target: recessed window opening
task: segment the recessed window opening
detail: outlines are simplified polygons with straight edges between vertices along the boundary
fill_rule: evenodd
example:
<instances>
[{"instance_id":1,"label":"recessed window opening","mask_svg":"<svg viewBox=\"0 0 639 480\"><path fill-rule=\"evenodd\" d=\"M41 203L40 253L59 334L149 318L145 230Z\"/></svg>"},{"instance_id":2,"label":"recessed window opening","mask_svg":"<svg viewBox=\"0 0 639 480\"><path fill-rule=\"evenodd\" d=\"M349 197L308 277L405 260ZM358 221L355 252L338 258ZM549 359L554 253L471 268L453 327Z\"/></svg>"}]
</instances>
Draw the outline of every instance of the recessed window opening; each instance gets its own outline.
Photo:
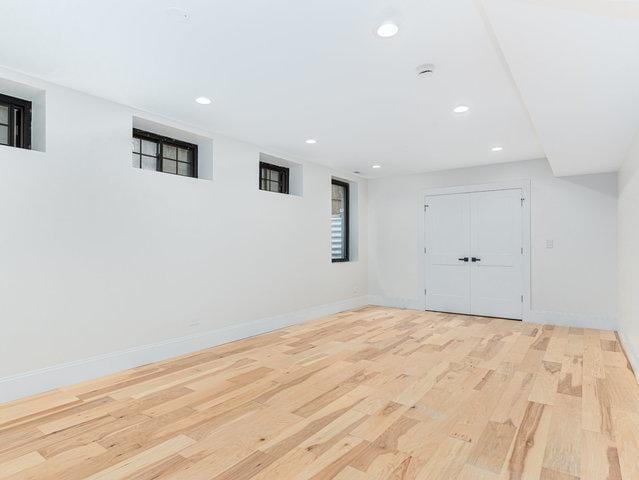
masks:
<instances>
[{"instance_id":1,"label":"recessed window opening","mask_svg":"<svg viewBox=\"0 0 639 480\"><path fill-rule=\"evenodd\" d=\"M152 170L182 176L197 178L198 167L197 162L198 146L193 144L162 136L149 132L133 128L132 151L132 167L148 170Z\"/></svg>"}]
</instances>

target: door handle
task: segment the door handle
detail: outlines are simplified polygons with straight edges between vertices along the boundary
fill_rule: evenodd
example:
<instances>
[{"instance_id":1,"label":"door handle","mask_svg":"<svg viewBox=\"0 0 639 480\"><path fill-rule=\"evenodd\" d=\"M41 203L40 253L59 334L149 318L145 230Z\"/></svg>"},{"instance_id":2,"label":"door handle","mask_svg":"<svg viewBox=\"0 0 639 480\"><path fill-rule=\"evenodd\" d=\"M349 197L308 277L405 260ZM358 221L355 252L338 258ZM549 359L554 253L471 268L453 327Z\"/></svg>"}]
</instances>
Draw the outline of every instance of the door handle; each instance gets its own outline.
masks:
<instances>
[{"instance_id":1,"label":"door handle","mask_svg":"<svg viewBox=\"0 0 639 480\"><path fill-rule=\"evenodd\" d=\"M464 257L462 258L458 258L459 262L460 261L468 262L469 261L469 257Z\"/></svg>"},{"instance_id":2,"label":"door handle","mask_svg":"<svg viewBox=\"0 0 639 480\"><path fill-rule=\"evenodd\" d=\"M481 261L481 258L473 257L472 256L471 260L474 264L474 262L478 262Z\"/></svg>"}]
</instances>

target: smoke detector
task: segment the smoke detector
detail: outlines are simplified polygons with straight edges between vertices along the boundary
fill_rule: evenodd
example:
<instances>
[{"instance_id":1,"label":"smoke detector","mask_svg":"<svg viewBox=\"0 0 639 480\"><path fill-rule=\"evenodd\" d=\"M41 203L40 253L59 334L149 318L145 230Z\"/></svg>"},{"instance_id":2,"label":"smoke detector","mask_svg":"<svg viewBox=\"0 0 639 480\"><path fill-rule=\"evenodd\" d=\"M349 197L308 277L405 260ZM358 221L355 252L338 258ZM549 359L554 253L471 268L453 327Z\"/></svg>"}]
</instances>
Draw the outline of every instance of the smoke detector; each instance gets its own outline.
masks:
<instances>
[{"instance_id":1,"label":"smoke detector","mask_svg":"<svg viewBox=\"0 0 639 480\"><path fill-rule=\"evenodd\" d=\"M188 12L182 9L175 7L170 8L166 9L166 13L169 18L178 23L188 23L190 20L190 16Z\"/></svg>"},{"instance_id":2,"label":"smoke detector","mask_svg":"<svg viewBox=\"0 0 639 480\"><path fill-rule=\"evenodd\" d=\"M434 73L435 69L435 65L431 64L422 64L424 65L419 65L416 69L416 73L419 78L423 78L425 77L432 76Z\"/></svg>"}]
</instances>

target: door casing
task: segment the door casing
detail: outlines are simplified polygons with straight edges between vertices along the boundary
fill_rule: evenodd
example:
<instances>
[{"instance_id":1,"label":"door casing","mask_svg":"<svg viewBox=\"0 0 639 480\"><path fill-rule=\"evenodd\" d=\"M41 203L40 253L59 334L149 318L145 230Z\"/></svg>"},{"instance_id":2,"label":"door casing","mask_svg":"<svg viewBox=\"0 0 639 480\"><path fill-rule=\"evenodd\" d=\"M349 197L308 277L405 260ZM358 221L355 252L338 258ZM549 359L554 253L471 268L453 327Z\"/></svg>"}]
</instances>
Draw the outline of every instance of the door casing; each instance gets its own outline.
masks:
<instances>
[{"instance_id":1,"label":"door casing","mask_svg":"<svg viewBox=\"0 0 639 480\"><path fill-rule=\"evenodd\" d=\"M523 292L522 321L530 321L532 300L531 295L531 232L530 228L531 210L530 180L526 179L500 183L432 188L424 189L420 194L420 210L419 255L420 280L419 293L422 300L422 309L426 311L426 300L425 289L427 272L425 266L425 236L426 230L424 212L427 196L506 190L513 189L521 189L523 201L522 212L522 244L523 248L522 271L522 288Z\"/></svg>"}]
</instances>

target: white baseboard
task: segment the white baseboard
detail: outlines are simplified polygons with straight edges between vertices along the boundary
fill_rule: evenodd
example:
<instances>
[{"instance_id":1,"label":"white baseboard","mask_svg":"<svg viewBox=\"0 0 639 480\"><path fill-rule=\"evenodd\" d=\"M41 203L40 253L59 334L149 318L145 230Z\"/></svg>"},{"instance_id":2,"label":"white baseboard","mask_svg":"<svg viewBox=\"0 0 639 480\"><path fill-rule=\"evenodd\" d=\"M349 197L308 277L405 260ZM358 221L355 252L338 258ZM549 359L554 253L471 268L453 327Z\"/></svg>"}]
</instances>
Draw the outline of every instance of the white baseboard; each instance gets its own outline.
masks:
<instances>
[{"instance_id":1,"label":"white baseboard","mask_svg":"<svg viewBox=\"0 0 639 480\"><path fill-rule=\"evenodd\" d=\"M533 310L526 315L524 320L530 322L553 325L596 329L607 330L616 330L618 325L616 317L612 315L596 315L578 314L559 312Z\"/></svg>"},{"instance_id":2,"label":"white baseboard","mask_svg":"<svg viewBox=\"0 0 639 480\"><path fill-rule=\"evenodd\" d=\"M524 314L524 321L545 324L549 324L561 326L568 326L609 330L616 330L617 326L617 321L615 316L607 315L591 315L544 311L537 311L533 310ZM402 308L420 310L424 310L423 302L415 299L408 299L387 297L380 295L369 295L369 304L397 308Z\"/></svg>"},{"instance_id":3,"label":"white baseboard","mask_svg":"<svg viewBox=\"0 0 639 480\"><path fill-rule=\"evenodd\" d=\"M639 345L635 345L627 335L624 330L619 330L618 333L623 348L629 361L632 366L634 373L638 383L639 383Z\"/></svg>"},{"instance_id":4,"label":"white baseboard","mask_svg":"<svg viewBox=\"0 0 639 480\"><path fill-rule=\"evenodd\" d=\"M368 295L368 303L371 305L381 306L393 308L411 309L418 310L424 310L424 304L414 299L395 298L378 295Z\"/></svg>"},{"instance_id":5,"label":"white baseboard","mask_svg":"<svg viewBox=\"0 0 639 480\"><path fill-rule=\"evenodd\" d=\"M314 319L367 305L369 297L361 296L346 300L231 326L211 331L175 338L152 344L144 345L39 369L6 377L0 379L0 403L6 402L66 386L97 378L132 368L186 354L236 340L268 332Z\"/></svg>"}]
</instances>

